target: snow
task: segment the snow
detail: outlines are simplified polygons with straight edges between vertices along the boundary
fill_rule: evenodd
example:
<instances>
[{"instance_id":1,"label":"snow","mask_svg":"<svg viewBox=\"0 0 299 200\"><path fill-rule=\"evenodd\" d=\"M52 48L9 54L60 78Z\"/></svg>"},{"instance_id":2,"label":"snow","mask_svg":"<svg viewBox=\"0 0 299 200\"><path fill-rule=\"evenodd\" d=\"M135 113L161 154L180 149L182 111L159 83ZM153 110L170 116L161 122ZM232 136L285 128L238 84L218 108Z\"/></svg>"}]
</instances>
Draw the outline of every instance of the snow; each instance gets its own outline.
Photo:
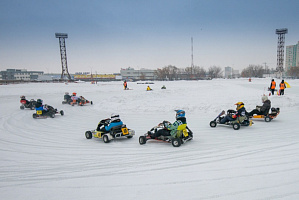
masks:
<instances>
[{"instance_id":1,"label":"snow","mask_svg":"<svg viewBox=\"0 0 299 200\"><path fill-rule=\"evenodd\" d=\"M221 78L207 81L190 81L156 82L150 86L154 91L146 91L146 84L128 83L129 90L123 90L122 82L101 82L97 84L83 83L35 83L0 86L0 199L11 200L20 199L25 200L90 199L103 199L107 200L122 199L162 200L167 199L213 199L260 200L277 199L290 200L299 199L299 138L297 125L299 101L299 80L286 80L292 87L285 90L285 96L269 96L273 107L280 107L281 114L269 124L261 120L254 120L254 124L250 127L241 126L240 130L235 130L231 127L218 125L215 129L208 125L222 110L235 109L234 102L243 101L248 112L261 104L261 95L270 93L265 89L270 85L270 79L252 79L252 83L245 79L226 80ZM194 139L175 149L171 144L154 141L149 141L144 145L139 145L138 138L163 120L175 121L175 109L185 109L188 126L194 133ZM135 130L136 134L133 138L115 140L106 144L99 138L85 139L85 131L95 129L101 119L109 117L113 113L118 113L128 128ZM65 112L64 116L57 115L54 119L32 119L33 110L20 110L19 96L24 95L29 99L42 98L45 103ZM94 105L78 106L62 105L63 96L66 91L75 93L93 101ZM161 90L162 85L166 86L167 90Z\"/></svg>"}]
</instances>

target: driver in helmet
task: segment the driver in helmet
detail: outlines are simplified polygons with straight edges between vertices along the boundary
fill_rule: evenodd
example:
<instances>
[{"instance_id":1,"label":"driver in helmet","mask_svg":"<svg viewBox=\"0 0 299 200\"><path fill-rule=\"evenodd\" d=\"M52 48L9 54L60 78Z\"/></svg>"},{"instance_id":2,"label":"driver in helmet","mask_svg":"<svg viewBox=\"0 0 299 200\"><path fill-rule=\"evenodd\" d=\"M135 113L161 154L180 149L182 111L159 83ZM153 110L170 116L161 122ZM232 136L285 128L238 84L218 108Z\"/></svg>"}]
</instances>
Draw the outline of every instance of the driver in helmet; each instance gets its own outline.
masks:
<instances>
[{"instance_id":1,"label":"driver in helmet","mask_svg":"<svg viewBox=\"0 0 299 200\"><path fill-rule=\"evenodd\" d=\"M267 115L271 107L271 102L268 98L267 96L263 95L262 97L262 101L263 105L261 106L256 106L256 109L254 109L250 112L248 114L249 117L251 117L255 114L260 115Z\"/></svg>"},{"instance_id":2,"label":"driver in helmet","mask_svg":"<svg viewBox=\"0 0 299 200\"><path fill-rule=\"evenodd\" d=\"M181 126L186 126L187 124L185 115L185 111L183 110L175 110L176 112L176 120L172 125L171 123L167 121L163 121L162 125L163 124L165 128L166 129L161 129L156 132L152 135L149 136L152 138L156 138L162 135L165 136L170 136L175 137L177 133L178 128Z\"/></svg>"},{"instance_id":3,"label":"driver in helmet","mask_svg":"<svg viewBox=\"0 0 299 200\"><path fill-rule=\"evenodd\" d=\"M246 115L246 110L244 106L244 103L242 102L237 102L235 105L237 106L236 111L232 110L229 111L234 114L232 115L227 114L225 117L221 118L220 119L220 124L224 124L229 121L233 121L237 119L239 117L245 117Z\"/></svg>"},{"instance_id":4,"label":"driver in helmet","mask_svg":"<svg viewBox=\"0 0 299 200\"><path fill-rule=\"evenodd\" d=\"M37 101L35 107L36 111L40 110L43 111L47 112L48 110L48 106L47 105L43 105L43 100L41 99L37 99Z\"/></svg>"},{"instance_id":5,"label":"driver in helmet","mask_svg":"<svg viewBox=\"0 0 299 200\"><path fill-rule=\"evenodd\" d=\"M27 98L23 95L19 97L21 98L20 102L22 103L25 103L27 106L30 102L26 99Z\"/></svg>"},{"instance_id":6,"label":"driver in helmet","mask_svg":"<svg viewBox=\"0 0 299 200\"><path fill-rule=\"evenodd\" d=\"M112 129L111 128L115 127L116 126L123 125L123 123L120 118L118 114L111 114L111 119L107 118L108 119L104 119L100 121L97 127L97 131L108 132Z\"/></svg>"},{"instance_id":7,"label":"driver in helmet","mask_svg":"<svg viewBox=\"0 0 299 200\"><path fill-rule=\"evenodd\" d=\"M67 103L70 103L72 100L70 94L69 96L69 92L65 92L64 99Z\"/></svg>"},{"instance_id":8,"label":"driver in helmet","mask_svg":"<svg viewBox=\"0 0 299 200\"><path fill-rule=\"evenodd\" d=\"M80 97L76 96L77 94L74 92L73 91L71 98L72 100L77 102L80 103Z\"/></svg>"}]
</instances>

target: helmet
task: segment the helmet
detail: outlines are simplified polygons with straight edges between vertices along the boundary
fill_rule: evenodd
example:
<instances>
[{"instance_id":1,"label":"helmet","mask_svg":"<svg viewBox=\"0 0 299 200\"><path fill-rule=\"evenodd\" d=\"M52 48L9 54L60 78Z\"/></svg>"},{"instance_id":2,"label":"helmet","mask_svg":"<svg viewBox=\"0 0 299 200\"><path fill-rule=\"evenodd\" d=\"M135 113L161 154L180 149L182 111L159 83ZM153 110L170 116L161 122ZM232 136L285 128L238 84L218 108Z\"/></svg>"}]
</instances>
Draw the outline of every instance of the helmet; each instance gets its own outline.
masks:
<instances>
[{"instance_id":1,"label":"helmet","mask_svg":"<svg viewBox=\"0 0 299 200\"><path fill-rule=\"evenodd\" d=\"M176 119L183 117L185 117L185 111L183 110L175 110L176 112Z\"/></svg>"},{"instance_id":2,"label":"helmet","mask_svg":"<svg viewBox=\"0 0 299 200\"><path fill-rule=\"evenodd\" d=\"M41 99L37 99L37 103L43 103L43 100Z\"/></svg>"},{"instance_id":3,"label":"helmet","mask_svg":"<svg viewBox=\"0 0 299 200\"><path fill-rule=\"evenodd\" d=\"M262 97L262 102L266 102L264 101L268 100L268 97L264 95Z\"/></svg>"},{"instance_id":4,"label":"helmet","mask_svg":"<svg viewBox=\"0 0 299 200\"><path fill-rule=\"evenodd\" d=\"M65 95L69 95L69 92L65 92Z\"/></svg>"},{"instance_id":5,"label":"helmet","mask_svg":"<svg viewBox=\"0 0 299 200\"><path fill-rule=\"evenodd\" d=\"M118 114L111 114L111 122L115 121L120 119Z\"/></svg>"},{"instance_id":6,"label":"helmet","mask_svg":"<svg viewBox=\"0 0 299 200\"><path fill-rule=\"evenodd\" d=\"M238 102L234 105L237 105L237 110L241 109L240 108L244 107L244 103L242 102Z\"/></svg>"},{"instance_id":7,"label":"helmet","mask_svg":"<svg viewBox=\"0 0 299 200\"><path fill-rule=\"evenodd\" d=\"M71 93L75 96L76 96L76 93L75 92Z\"/></svg>"},{"instance_id":8,"label":"helmet","mask_svg":"<svg viewBox=\"0 0 299 200\"><path fill-rule=\"evenodd\" d=\"M22 99L25 99L25 96L23 95L19 97Z\"/></svg>"}]
</instances>

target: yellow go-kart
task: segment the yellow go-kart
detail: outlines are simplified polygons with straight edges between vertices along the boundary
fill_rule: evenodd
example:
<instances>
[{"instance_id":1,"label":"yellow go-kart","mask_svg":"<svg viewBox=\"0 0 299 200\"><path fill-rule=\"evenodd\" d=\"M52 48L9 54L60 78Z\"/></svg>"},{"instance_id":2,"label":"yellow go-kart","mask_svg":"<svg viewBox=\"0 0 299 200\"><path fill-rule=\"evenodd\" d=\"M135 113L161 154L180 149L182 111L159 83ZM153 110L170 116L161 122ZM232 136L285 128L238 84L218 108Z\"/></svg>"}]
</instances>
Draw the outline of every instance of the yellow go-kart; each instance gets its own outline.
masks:
<instances>
[{"instance_id":1,"label":"yellow go-kart","mask_svg":"<svg viewBox=\"0 0 299 200\"><path fill-rule=\"evenodd\" d=\"M111 128L110 132L106 132L94 130L84 132L87 139L91 139L93 137L98 138L102 138L102 141L103 139L104 143L108 143L112 140L117 139L115 138L127 137L128 139L133 137L135 135L135 131L127 128L125 124L117 126Z\"/></svg>"}]
</instances>

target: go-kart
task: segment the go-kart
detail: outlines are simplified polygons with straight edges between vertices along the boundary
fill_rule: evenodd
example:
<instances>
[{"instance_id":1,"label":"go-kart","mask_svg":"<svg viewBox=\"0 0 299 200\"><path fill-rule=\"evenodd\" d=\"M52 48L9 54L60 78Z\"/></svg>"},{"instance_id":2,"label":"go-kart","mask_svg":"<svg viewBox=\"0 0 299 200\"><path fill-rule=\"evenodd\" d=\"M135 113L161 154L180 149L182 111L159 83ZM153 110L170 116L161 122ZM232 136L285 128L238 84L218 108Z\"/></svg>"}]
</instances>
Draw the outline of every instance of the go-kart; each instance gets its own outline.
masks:
<instances>
[{"instance_id":1,"label":"go-kart","mask_svg":"<svg viewBox=\"0 0 299 200\"><path fill-rule=\"evenodd\" d=\"M33 118L45 118L49 117L54 118L56 114L60 114L62 116L64 115L64 111L63 110L57 111L57 109L55 109L51 106L47 106L48 110L47 111L43 110L36 110L36 113L33 114Z\"/></svg>"},{"instance_id":2,"label":"go-kart","mask_svg":"<svg viewBox=\"0 0 299 200\"><path fill-rule=\"evenodd\" d=\"M164 124L165 123L160 123L142 136L139 137L139 141L140 145L146 144L145 143L149 140L154 140L171 143L174 147L178 147L187 142L193 139L193 133L187 126L183 126L183 127L177 130L177 134L175 137L171 136L164 136L162 135L156 138L153 138L151 137L153 134L161 129L167 129Z\"/></svg>"},{"instance_id":3,"label":"go-kart","mask_svg":"<svg viewBox=\"0 0 299 200\"><path fill-rule=\"evenodd\" d=\"M33 99L32 99L29 101L25 99L21 99L20 102L22 105L21 104L20 109L22 109L22 110L26 108L30 108L31 110L35 109L35 107L36 101Z\"/></svg>"},{"instance_id":4,"label":"go-kart","mask_svg":"<svg viewBox=\"0 0 299 200\"><path fill-rule=\"evenodd\" d=\"M249 120L249 117L245 116L246 117L238 117L233 121L229 121L223 124L220 123L220 122L223 117L220 117L225 114L225 111L222 111L215 119L210 122L210 127L215 128L217 125L218 124L232 126L234 130L236 130L240 129L241 126L252 126L253 123L252 120ZM234 115L235 111L231 110L228 110L226 114L231 116Z\"/></svg>"},{"instance_id":5,"label":"go-kart","mask_svg":"<svg viewBox=\"0 0 299 200\"><path fill-rule=\"evenodd\" d=\"M278 116L280 112L280 108L276 108L272 107L271 109L271 113L269 113L266 115L253 115L252 118L261 118L265 120L265 122L269 122L274 119Z\"/></svg>"},{"instance_id":6,"label":"go-kart","mask_svg":"<svg viewBox=\"0 0 299 200\"><path fill-rule=\"evenodd\" d=\"M88 100L84 98L81 98L79 99L76 100L74 98L69 104L73 106L75 105L82 106L89 103L92 105L93 105L93 102Z\"/></svg>"},{"instance_id":7,"label":"go-kart","mask_svg":"<svg viewBox=\"0 0 299 200\"><path fill-rule=\"evenodd\" d=\"M127 128L125 124L117 126L110 128L112 129L108 132L94 130L88 131L85 132L86 139L91 139L92 137L99 138L103 138L101 139L105 142L103 143L108 143L112 140L117 139L115 138L127 137L128 139L133 137L135 135L135 131Z\"/></svg>"}]
</instances>

